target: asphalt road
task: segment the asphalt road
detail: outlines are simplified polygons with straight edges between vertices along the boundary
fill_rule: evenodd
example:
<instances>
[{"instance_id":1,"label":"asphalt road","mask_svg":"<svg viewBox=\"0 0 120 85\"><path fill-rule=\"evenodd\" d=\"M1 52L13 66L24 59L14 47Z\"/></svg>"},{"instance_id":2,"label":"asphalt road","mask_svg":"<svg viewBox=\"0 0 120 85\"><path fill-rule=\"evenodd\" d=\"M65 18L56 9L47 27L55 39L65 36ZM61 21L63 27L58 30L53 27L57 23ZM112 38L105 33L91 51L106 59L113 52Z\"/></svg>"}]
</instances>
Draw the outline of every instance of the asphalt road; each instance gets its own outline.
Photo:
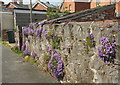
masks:
<instances>
[{"instance_id":1,"label":"asphalt road","mask_svg":"<svg viewBox=\"0 0 120 85\"><path fill-rule=\"evenodd\" d=\"M40 69L36 67L38 66L32 65L31 64L27 62L22 62L24 61L19 55L15 54L7 47L2 45L2 83L58 83L58 81L54 78L51 77L51 76L44 72L39 70Z\"/></svg>"}]
</instances>

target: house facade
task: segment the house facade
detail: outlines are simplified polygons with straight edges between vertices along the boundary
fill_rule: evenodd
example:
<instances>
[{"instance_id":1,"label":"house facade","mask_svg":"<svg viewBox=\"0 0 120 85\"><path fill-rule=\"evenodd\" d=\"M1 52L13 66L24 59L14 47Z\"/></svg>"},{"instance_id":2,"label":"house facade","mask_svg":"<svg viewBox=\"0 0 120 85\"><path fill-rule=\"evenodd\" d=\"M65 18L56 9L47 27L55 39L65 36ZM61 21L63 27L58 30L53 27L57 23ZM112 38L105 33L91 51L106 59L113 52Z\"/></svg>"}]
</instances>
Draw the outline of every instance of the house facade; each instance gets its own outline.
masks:
<instances>
[{"instance_id":1,"label":"house facade","mask_svg":"<svg viewBox=\"0 0 120 85\"><path fill-rule=\"evenodd\" d=\"M37 0L35 4L34 4L32 8L38 10L46 10L50 7L56 7L48 2L45 3L38 0Z\"/></svg>"},{"instance_id":2,"label":"house facade","mask_svg":"<svg viewBox=\"0 0 120 85\"><path fill-rule=\"evenodd\" d=\"M25 9L29 7L23 4L23 0L12 0L12 2L8 3L6 7L7 8L13 8L11 9L16 8L21 8Z\"/></svg>"},{"instance_id":3,"label":"house facade","mask_svg":"<svg viewBox=\"0 0 120 85\"><path fill-rule=\"evenodd\" d=\"M63 11L67 10L71 12L76 12L81 11L86 9L90 9L90 4L89 0L84 0L86 1L82 0L83 1L79 0L64 0L60 8L62 12Z\"/></svg>"},{"instance_id":4,"label":"house facade","mask_svg":"<svg viewBox=\"0 0 120 85\"><path fill-rule=\"evenodd\" d=\"M13 30L17 26L21 27L28 26L30 22L30 13L31 13L29 8L25 6L24 5L24 4L16 2L21 0L16 0L18 1L14 0L16 1L11 2L6 5L2 2L1 2L0 6L2 9L0 13L1 17L0 15L0 19L3 21L0 22L0 26L2 31L2 40L6 40L4 41L8 40L8 37L6 32L9 30ZM46 11L44 10L38 10L32 9L32 22L38 22L43 20L46 19Z\"/></svg>"},{"instance_id":5,"label":"house facade","mask_svg":"<svg viewBox=\"0 0 120 85\"><path fill-rule=\"evenodd\" d=\"M115 13L117 18L118 17L120 16L120 0L64 0L60 8L61 11L63 11L67 10L73 13L74 12L82 11L83 10L90 9L102 6L106 5L115 4L116 4Z\"/></svg>"},{"instance_id":6,"label":"house facade","mask_svg":"<svg viewBox=\"0 0 120 85\"><path fill-rule=\"evenodd\" d=\"M91 0L91 8L100 7L101 6L113 4L116 4L116 10L115 8L116 17L119 17L120 15L120 0Z\"/></svg>"}]
</instances>

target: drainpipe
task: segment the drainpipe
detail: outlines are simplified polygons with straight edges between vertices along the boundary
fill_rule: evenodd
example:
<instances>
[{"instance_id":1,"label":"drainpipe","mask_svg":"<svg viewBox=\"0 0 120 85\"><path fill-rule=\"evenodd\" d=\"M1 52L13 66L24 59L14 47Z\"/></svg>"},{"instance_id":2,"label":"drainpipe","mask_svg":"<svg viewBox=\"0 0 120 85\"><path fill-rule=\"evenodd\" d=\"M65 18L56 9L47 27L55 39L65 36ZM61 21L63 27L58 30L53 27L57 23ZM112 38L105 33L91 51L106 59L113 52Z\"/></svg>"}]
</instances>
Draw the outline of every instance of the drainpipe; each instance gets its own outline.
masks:
<instances>
[{"instance_id":1,"label":"drainpipe","mask_svg":"<svg viewBox=\"0 0 120 85\"><path fill-rule=\"evenodd\" d=\"M32 0L30 0L30 23L32 23Z\"/></svg>"}]
</instances>

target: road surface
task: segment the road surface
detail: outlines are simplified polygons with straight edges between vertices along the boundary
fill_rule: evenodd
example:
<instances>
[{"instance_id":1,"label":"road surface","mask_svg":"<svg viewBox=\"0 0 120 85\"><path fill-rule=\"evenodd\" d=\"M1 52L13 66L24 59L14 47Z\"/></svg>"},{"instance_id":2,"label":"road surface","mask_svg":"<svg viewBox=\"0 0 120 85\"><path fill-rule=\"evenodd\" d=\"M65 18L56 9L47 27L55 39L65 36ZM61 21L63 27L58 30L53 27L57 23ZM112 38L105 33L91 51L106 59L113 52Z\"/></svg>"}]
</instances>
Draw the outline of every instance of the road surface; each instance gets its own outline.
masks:
<instances>
[{"instance_id":1,"label":"road surface","mask_svg":"<svg viewBox=\"0 0 120 85\"><path fill-rule=\"evenodd\" d=\"M19 54L14 54L9 48L3 45L2 46L2 83L58 83L58 81L54 78L53 78L49 75L46 73L42 71L40 71L38 67L27 62L22 62L25 60L18 55Z\"/></svg>"}]
</instances>

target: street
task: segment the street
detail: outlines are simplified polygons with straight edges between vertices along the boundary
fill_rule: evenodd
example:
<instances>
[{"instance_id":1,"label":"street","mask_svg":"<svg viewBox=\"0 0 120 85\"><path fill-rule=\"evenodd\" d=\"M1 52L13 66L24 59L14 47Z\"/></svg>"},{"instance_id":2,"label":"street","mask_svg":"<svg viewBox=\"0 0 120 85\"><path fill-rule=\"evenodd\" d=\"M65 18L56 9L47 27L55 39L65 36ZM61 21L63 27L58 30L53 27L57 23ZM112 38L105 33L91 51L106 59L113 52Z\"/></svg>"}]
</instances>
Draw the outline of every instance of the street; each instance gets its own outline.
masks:
<instances>
[{"instance_id":1,"label":"street","mask_svg":"<svg viewBox=\"0 0 120 85\"><path fill-rule=\"evenodd\" d=\"M53 78L49 75L43 71L40 71L38 67L35 65L31 65L30 63L26 62L24 62L24 59L17 54L15 54L10 50L11 49L3 45L2 46L2 83L58 83L58 81L54 78Z\"/></svg>"}]
</instances>

